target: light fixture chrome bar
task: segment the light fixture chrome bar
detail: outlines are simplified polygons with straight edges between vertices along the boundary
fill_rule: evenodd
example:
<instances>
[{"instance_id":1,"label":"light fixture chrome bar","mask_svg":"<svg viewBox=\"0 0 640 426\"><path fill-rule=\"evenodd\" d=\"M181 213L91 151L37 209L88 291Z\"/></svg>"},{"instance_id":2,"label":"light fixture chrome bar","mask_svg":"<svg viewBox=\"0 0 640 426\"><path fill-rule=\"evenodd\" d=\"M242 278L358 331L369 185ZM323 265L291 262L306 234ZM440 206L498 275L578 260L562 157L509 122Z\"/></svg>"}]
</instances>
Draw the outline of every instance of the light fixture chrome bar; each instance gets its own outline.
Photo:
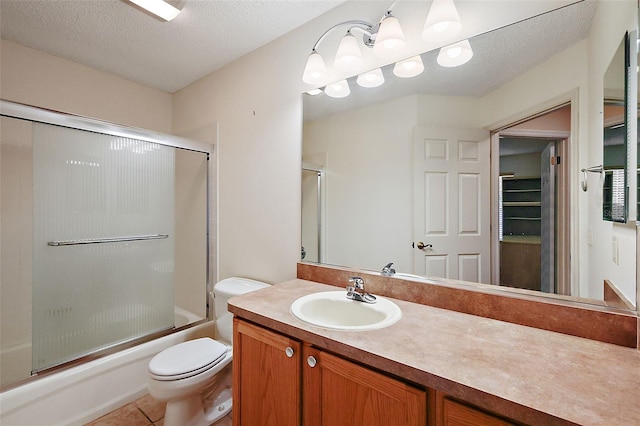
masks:
<instances>
[{"instance_id":1,"label":"light fixture chrome bar","mask_svg":"<svg viewBox=\"0 0 640 426\"><path fill-rule=\"evenodd\" d=\"M47 245L56 247L59 246L82 245L89 244L112 243L118 242L139 241L146 240L165 239L170 236L167 234L156 234L154 235L146 235L134 236L118 237L106 238L88 239L70 240L52 241L48 242Z\"/></svg>"},{"instance_id":2,"label":"light fixture chrome bar","mask_svg":"<svg viewBox=\"0 0 640 426\"><path fill-rule=\"evenodd\" d=\"M371 37L372 33L373 25L365 21L357 20L349 20L337 24L331 27L323 33L312 47L312 52L315 52L318 46L330 32L337 28L341 26L350 26L349 29L356 28L363 30L367 36Z\"/></svg>"}]
</instances>

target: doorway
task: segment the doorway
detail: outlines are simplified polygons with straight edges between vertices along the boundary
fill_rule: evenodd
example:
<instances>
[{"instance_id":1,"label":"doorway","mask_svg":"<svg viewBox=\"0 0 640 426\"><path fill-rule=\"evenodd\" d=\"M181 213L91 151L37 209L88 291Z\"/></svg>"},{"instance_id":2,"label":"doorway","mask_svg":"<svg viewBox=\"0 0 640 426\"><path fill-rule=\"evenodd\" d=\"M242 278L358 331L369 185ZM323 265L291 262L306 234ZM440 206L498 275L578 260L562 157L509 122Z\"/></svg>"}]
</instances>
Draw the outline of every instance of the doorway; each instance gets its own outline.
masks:
<instances>
[{"instance_id":1,"label":"doorway","mask_svg":"<svg viewBox=\"0 0 640 426\"><path fill-rule=\"evenodd\" d=\"M492 240L494 245L493 282L503 286L560 294L570 295L568 227L569 219L569 189L568 185L569 139L571 128L571 108L569 104L550 110L506 127L492 134L492 171L496 183L492 188L497 194L492 209L498 212L492 218L494 233Z\"/></svg>"}]
</instances>

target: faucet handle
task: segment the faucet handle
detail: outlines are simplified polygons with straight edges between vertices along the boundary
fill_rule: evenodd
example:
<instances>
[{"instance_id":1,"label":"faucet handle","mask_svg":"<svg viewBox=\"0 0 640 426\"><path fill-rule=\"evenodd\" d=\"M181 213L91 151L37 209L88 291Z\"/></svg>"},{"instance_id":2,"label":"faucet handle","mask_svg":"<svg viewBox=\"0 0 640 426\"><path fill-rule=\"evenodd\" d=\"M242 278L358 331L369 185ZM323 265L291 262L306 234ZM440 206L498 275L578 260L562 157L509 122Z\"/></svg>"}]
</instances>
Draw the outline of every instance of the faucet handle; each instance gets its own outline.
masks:
<instances>
[{"instance_id":1,"label":"faucet handle","mask_svg":"<svg viewBox=\"0 0 640 426\"><path fill-rule=\"evenodd\" d=\"M357 289L364 289L364 280L360 277L354 277L356 276L349 278L349 282L352 283L353 283L353 287L354 287Z\"/></svg>"},{"instance_id":2,"label":"faucet handle","mask_svg":"<svg viewBox=\"0 0 640 426\"><path fill-rule=\"evenodd\" d=\"M390 263L389 263L382 268L381 273L384 276L391 276L395 274L396 272L396 270L392 268L393 262L392 262Z\"/></svg>"}]
</instances>

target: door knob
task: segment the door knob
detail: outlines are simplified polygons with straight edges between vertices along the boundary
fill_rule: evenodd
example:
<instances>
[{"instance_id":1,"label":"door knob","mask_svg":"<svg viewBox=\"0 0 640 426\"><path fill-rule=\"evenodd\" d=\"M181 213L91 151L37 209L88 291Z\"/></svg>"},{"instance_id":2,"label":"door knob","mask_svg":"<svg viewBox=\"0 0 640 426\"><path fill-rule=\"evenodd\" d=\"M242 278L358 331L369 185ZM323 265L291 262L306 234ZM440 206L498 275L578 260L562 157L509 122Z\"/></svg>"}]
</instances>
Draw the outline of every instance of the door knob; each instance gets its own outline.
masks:
<instances>
[{"instance_id":1,"label":"door knob","mask_svg":"<svg viewBox=\"0 0 640 426\"><path fill-rule=\"evenodd\" d=\"M294 353L294 349L290 347L287 347L285 350L285 352L286 356L290 358L293 357Z\"/></svg>"},{"instance_id":2,"label":"door knob","mask_svg":"<svg viewBox=\"0 0 640 426\"><path fill-rule=\"evenodd\" d=\"M426 244L421 241L417 243L417 248L421 250L425 249L426 248L431 248L433 247L432 244ZM412 246L414 246L415 247L413 243Z\"/></svg>"},{"instance_id":3,"label":"door knob","mask_svg":"<svg viewBox=\"0 0 640 426\"><path fill-rule=\"evenodd\" d=\"M307 362L309 366L313 368L314 367L316 366L317 362L316 358L312 356L310 356L307 358Z\"/></svg>"}]
</instances>

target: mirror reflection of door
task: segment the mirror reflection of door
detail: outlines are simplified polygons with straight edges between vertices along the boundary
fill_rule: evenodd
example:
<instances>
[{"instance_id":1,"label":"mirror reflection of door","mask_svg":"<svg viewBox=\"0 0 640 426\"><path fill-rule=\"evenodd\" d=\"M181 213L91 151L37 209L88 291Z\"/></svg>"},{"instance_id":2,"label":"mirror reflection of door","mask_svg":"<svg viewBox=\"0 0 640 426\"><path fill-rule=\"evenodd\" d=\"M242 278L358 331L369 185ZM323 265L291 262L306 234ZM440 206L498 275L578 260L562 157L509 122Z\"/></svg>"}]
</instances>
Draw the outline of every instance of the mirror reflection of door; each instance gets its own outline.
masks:
<instances>
[{"instance_id":1,"label":"mirror reflection of door","mask_svg":"<svg viewBox=\"0 0 640 426\"><path fill-rule=\"evenodd\" d=\"M559 294L571 294L568 274L556 272L570 270L561 266L568 258L567 248L560 243L560 236L567 232L569 190L566 179L569 161L568 139L570 132L571 106L567 105L496 132L499 152L498 223L494 229L498 229L499 249L497 253L500 261L493 263L499 265L498 281L500 285Z\"/></svg>"},{"instance_id":2,"label":"mirror reflection of door","mask_svg":"<svg viewBox=\"0 0 640 426\"><path fill-rule=\"evenodd\" d=\"M417 240L425 244L425 248L414 247L414 273L422 276L441 277L473 282L490 283L490 217L488 205L490 190L489 132L475 129L437 128L415 127L414 132L414 152L413 156L414 174L414 234Z\"/></svg>"},{"instance_id":3,"label":"mirror reflection of door","mask_svg":"<svg viewBox=\"0 0 640 426\"><path fill-rule=\"evenodd\" d=\"M321 262L321 211L321 191L322 173L321 169L311 166L305 166L302 170L302 191L301 198L302 214L301 218L302 234L301 260L313 262Z\"/></svg>"}]
</instances>

